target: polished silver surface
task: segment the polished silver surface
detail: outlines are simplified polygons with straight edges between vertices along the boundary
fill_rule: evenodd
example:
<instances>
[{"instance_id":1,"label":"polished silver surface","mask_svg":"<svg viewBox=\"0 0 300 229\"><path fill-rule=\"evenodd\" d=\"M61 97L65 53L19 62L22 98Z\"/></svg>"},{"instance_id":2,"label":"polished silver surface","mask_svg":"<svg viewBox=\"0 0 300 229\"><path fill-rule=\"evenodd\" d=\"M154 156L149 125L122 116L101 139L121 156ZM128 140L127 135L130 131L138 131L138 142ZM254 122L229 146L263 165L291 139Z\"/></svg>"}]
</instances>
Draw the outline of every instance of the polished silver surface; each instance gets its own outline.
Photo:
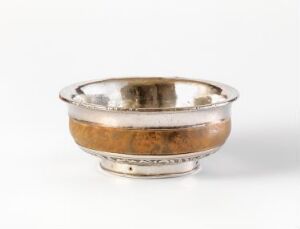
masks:
<instances>
[{"instance_id":1,"label":"polished silver surface","mask_svg":"<svg viewBox=\"0 0 300 229\"><path fill-rule=\"evenodd\" d=\"M149 166L141 166L137 165L123 164L109 160L105 159L101 159L100 165L101 169L112 174L126 177L135 178L168 178L181 176L195 173L200 170L200 166L199 161L190 161L183 163L179 164L175 164L160 166L155 165Z\"/></svg>"},{"instance_id":2,"label":"polished silver surface","mask_svg":"<svg viewBox=\"0 0 300 229\"><path fill-rule=\"evenodd\" d=\"M147 138L152 138L144 130L148 129L152 131L164 129L168 130L175 129L190 128L194 129L202 126L206 128L215 124L217 128L198 131L204 135L199 135L194 142L200 137L209 144L214 138L205 136L216 136L216 138L227 138L225 128L230 132L230 126L222 125L225 119L230 122L231 116L231 105L238 97L238 92L233 88L222 83L200 80L194 80L175 77L171 78L157 77L130 77L128 78L118 78L77 83L63 89L60 93L60 98L67 103L69 116L72 119L85 122L86 128L82 129L83 133L73 131L78 138L92 135L96 129L91 129L96 125L109 128L124 128L124 132L133 129L142 130L144 137L142 144L149 144ZM178 176L198 171L200 159L216 151L223 143L215 146L211 149L204 148L207 143L203 143L203 151L195 153L187 152L182 154L166 155L130 155L130 152L111 153L80 146L85 151L101 158L101 167L105 170L118 175L132 177L145 177L154 178ZM177 151L181 141L185 137L181 133L180 138L173 142ZM118 141L122 142L122 138L117 140L111 132L107 132L111 142ZM86 143L95 146L95 139L84 139ZM222 135L217 135L220 130L224 131ZM156 143L160 141L156 139L152 139ZM124 147L130 149L130 140L129 147Z\"/></svg>"},{"instance_id":3,"label":"polished silver surface","mask_svg":"<svg viewBox=\"0 0 300 229\"><path fill-rule=\"evenodd\" d=\"M192 80L180 78L171 78L153 77L141 78L134 77L130 78L121 78L102 80L98 80L90 81L74 84L61 90L60 94L60 98L66 102L74 105L90 109L101 110L132 111L146 112L157 111L173 111L196 110L225 105L237 99L238 93L235 89L227 85L215 82L200 80Z\"/></svg>"},{"instance_id":4,"label":"polished silver surface","mask_svg":"<svg viewBox=\"0 0 300 229\"><path fill-rule=\"evenodd\" d=\"M116 112L110 111L108 116L108 111L96 110L91 110L78 106L70 105L69 103L69 116L77 120L83 120L88 122L97 123L107 127L117 127L140 128L152 128L194 126L198 126L202 124L208 123L217 122L221 120L225 120L230 118L230 111L231 105L229 104L221 106L213 107L209 109L191 110L192 111L185 110L181 111L147 112L137 112L139 111L131 112L118 111Z\"/></svg>"},{"instance_id":5,"label":"polished silver surface","mask_svg":"<svg viewBox=\"0 0 300 229\"><path fill-rule=\"evenodd\" d=\"M230 86L214 82L191 80L179 78L152 78L133 78L111 79L99 81L91 81L74 84L61 90L59 98L68 103L69 116L75 119L96 123L109 127L136 127L140 128L147 127L174 127L198 125L226 119L230 118L230 105L238 96L238 92Z\"/></svg>"},{"instance_id":6,"label":"polished silver surface","mask_svg":"<svg viewBox=\"0 0 300 229\"><path fill-rule=\"evenodd\" d=\"M138 178L160 178L175 177L189 174L194 173L199 171L200 167L199 160L204 157L216 152L219 148L216 148L200 152L185 154L178 155L158 156L150 156L128 155L105 152L98 151L89 149L84 147L81 147L84 151L100 158L100 167L106 171L114 174L127 177Z\"/></svg>"}]
</instances>

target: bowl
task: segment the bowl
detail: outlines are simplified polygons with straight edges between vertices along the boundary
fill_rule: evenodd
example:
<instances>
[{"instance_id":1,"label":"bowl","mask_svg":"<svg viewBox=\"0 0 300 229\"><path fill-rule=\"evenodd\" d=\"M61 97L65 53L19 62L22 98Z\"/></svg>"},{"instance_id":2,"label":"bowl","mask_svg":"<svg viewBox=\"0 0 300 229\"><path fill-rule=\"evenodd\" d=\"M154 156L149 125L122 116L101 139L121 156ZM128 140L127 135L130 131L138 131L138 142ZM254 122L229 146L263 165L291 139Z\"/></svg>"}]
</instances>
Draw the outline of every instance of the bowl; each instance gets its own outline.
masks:
<instances>
[{"instance_id":1,"label":"bowl","mask_svg":"<svg viewBox=\"0 0 300 229\"><path fill-rule=\"evenodd\" d=\"M180 78L148 77L131 77L129 78L115 78L76 83L61 90L60 97L68 106L70 132L77 144L85 151L100 158L100 165L103 170L119 175L131 177L143 177L152 178L171 177L188 174L198 171L200 167L199 160L217 151L225 142L231 132L231 118L230 111L232 102L238 98L238 92L233 88L224 84L209 81Z\"/></svg>"}]
</instances>

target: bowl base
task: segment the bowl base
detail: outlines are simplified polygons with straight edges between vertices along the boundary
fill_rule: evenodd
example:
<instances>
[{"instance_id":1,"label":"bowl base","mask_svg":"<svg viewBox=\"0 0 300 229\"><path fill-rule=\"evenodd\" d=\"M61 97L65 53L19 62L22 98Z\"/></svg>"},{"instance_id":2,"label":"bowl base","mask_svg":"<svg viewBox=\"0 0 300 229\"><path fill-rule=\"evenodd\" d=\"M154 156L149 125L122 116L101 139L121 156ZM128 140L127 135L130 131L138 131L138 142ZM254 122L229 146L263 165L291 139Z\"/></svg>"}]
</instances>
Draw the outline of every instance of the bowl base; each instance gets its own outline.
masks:
<instances>
[{"instance_id":1,"label":"bowl base","mask_svg":"<svg viewBox=\"0 0 300 229\"><path fill-rule=\"evenodd\" d=\"M84 151L100 158L100 166L103 170L111 173L116 175L134 178L160 178L175 177L194 173L200 171L200 166L199 161L204 157L216 152L220 147L213 148L205 151L200 152L190 153L175 155L134 155L113 153L98 151L90 149L80 146Z\"/></svg>"},{"instance_id":2,"label":"bowl base","mask_svg":"<svg viewBox=\"0 0 300 229\"><path fill-rule=\"evenodd\" d=\"M176 177L190 174L198 172L200 168L199 160L195 160L181 163L168 164L164 165L140 165L121 162L121 163L104 158L100 162L100 166L103 170L113 174L126 177L137 178L163 178Z\"/></svg>"}]
</instances>

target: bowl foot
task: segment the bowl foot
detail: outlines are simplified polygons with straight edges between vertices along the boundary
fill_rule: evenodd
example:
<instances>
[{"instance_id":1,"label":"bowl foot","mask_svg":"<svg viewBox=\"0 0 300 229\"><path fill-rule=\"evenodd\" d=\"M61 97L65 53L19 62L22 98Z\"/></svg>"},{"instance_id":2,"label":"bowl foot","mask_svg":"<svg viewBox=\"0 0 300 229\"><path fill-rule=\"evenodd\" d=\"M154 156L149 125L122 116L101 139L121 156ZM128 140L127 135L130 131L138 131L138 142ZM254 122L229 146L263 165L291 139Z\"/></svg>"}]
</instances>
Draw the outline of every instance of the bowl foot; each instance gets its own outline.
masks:
<instances>
[{"instance_id":1,"label":"bowl foot","mask_svg":"<svg viewBox=\"0 0 300 229\"><path fill-rule=\"evenodd\" d=\"M126 161L118 162L109 158L103 158L100 162L100 167L104 170L111 173L116 175L134 178L162 178L175 177L189 174L199 172L200 168L199 160L194 160L183 162L173 163L167 164L167 160L165 164L148 164L143 164L142 160L140 164L127 162Z\"/></svg>"},{"instance_id":2,"label":"bowl foot","mask_svg":"<svg viewBox=\"0 0 300 229\"><path fill-rule=\"evenodd\" d=\"M98 151L86 148L81 146L84 151L90 154L101 158L100 166L103 170L111 173L116 175L134 178L162 178L175 177L194 173L200 171L200 166L199 161L204 157L216 152L220 147L213 148L205 151L175 155L136 155L122 154Z\"/></svg>"}]
</instances>

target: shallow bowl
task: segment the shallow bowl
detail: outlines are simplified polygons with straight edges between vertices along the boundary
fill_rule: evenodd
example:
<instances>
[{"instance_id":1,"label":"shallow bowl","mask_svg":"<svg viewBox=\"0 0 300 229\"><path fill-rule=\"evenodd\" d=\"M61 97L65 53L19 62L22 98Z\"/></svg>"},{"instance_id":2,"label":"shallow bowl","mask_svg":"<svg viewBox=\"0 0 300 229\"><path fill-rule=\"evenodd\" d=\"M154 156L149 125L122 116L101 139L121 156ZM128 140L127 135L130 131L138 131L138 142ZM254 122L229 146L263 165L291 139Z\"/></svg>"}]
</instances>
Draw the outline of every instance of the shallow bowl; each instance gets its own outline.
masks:
<instances>
[{"instance_id":1,"label":"shallow bowl","mask_svg":"<svg viewBox=\"0 0 300 229\"><path fill-rule=\"evenodd\" d=\"M199 160L215 152L224 144L230 133L231 125L231 119L230 115L231 103L237 99L238 93L234 88L220 83L201 80L193 80L181 78L144 77L146 78L132 77L128 78L118 78L77 83L62 89L59 97L68 104L70 131L76 143L85 151L101 158L100 165L104 170L120 175L132 177L146 177L151 178L170 177L192 173L199 170Z\"/></svg>"}]
</instances>

